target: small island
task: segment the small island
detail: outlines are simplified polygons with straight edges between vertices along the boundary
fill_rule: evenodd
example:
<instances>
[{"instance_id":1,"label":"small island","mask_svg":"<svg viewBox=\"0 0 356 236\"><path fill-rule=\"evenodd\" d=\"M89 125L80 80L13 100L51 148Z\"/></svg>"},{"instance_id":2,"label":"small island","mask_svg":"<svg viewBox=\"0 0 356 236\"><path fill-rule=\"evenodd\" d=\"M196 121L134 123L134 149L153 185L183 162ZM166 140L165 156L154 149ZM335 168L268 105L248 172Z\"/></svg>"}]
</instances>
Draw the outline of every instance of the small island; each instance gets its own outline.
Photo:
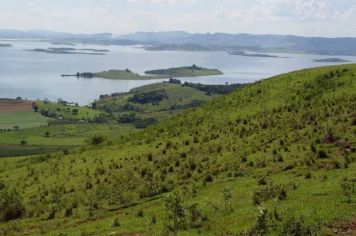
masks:
<instances>
[{"instance_id":1,"label":"small island","mask_svg":"<svg viewBox=\"0 0 356 236\"><path fill-rule=\"evenodd\" d=\"M157 75L169 77L187 77L206 76L219 75L223 74L222 72L216 69L210 69L201 67L194 65L193 66L181 67L153 70L147 71L144 73L151 75Z\"/></svg>"},{"instance_id":2,"label":"small island","mask_svg":"<svg viewBox=\"0 0 356 236\"><path fill-rule=\"evenodd\" d=\"M231 52L227 52L231 55L236 55L248 57L256 57L273 58L280 58L279 56L275 55L268 54L256 53L248 53L241 51L229 51Z\"/></svg>"},{"instance_id":3,"label":"small island","mask_svg":"<svg viewBox=\"0 0 356 236\"><path fill-rule=\"evenodd\" d=\"M0 47L12 47L12 45L10 44L1 44L0 42Z\"/></svg>"},{"instance_id":4,"label":"small island","mask_svg":"<svg viewBox=\"0 0 356 236\"><path fill-rule=\"evenodd\" d=\"M64 77L68 77L70 76L80 78L96 78L94 77L101 78L109 79L128 80L145 80L162 79L166 79L174 77L190 77L203 76L220 75L224 73L216 69L209 69L200 67L193 65L194 66L180 67L172 68L147 71L144 73L147 75L142 75L135 73L128 69L124 70L111 70L93 73L94 72L88 72L72 74L64 74L60 76Z\"/></svg>"},{"instance_id":5,"label":"small island","mask_svg":"<svg viewBox=\"0 0 356 236\"><path fill-rule=\"evenodd\" d=\"M349 62L351 61L339 58L325 58L323 59L313 59L313 62L317 62L330 63L340 63L345 62Z\"/></svg>"},{"instance_id":6,"label":"small island","mask_svg":"<svg viewBox=\"0 0 356 236\"><path fill-rule=\"evenodd\" d=\"M44 53L55 54L74 54L93 55L107 55L104 53L109 52L109 50L103 49L95 49L87 48L79 49L67 47L55 48L57 47L49 47L51 48L43 49L37 49L39 48L33 49L27 50L27 51Z\"/></svg>"}]
</instances>

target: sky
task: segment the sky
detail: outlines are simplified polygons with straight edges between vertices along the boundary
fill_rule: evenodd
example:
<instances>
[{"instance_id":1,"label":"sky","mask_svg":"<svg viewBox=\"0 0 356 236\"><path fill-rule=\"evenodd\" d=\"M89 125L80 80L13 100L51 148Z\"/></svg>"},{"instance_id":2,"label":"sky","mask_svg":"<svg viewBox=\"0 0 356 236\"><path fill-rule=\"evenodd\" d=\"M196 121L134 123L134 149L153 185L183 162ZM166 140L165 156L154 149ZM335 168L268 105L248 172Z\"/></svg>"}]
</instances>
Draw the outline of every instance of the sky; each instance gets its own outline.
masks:
<instances>
[{"instance_id":1,"label":"sky","mask_svg":"<svg viewBox=\"0 0 356 236\"><path fill-rule=\"evenodd\" d=\"M174 31L179 30L191 32L206 33L224 32L229 33L278 34L288 34L310 36L339 37L343 36L356 37L356 0L1 0L0 7L0 29L15 29L24 30L41 29L75 33L89 33L110 32L116 34L122 34L140 31Z\"/></svg>"}]
</instances>

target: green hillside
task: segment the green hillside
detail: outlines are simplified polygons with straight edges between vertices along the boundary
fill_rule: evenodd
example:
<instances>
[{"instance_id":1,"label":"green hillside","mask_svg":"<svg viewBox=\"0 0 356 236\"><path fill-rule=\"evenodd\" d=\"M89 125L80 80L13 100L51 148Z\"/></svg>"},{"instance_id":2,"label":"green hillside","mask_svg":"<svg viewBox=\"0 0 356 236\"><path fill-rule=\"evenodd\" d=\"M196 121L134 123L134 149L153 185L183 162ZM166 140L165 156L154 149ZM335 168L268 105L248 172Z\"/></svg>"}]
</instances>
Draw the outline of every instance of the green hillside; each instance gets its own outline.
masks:
<instances>
[{"instance_id":1,"label":"green hillside","mask_svg":"<svg viewBox=\"0 0 356 236\"><path fill-rule=\"evenodd\" d=\"M4 222L0 227L0 233L11 235L166 235L177 233L181 235L291 235L333 234L336 230L351 229L356 216L355 180L356 176L356 65L344 65L298 71L257 82L231 93L186 111L142 131L102 141L99 137L93 138L90 146L65 153L28 157L0 159L0 221Z\"/></svg>"},{"instance_id":2,"label":"green hillside","mask_svg":"<svg viewBox=\"0 0 356 236\"><path fill-rule=\"evenodd\" d=\"M189 108L196 107L210 100L219 95L209 95L202 91L186 86L180 84L166 83L156 83L154 84L147 85L132 89L129 93L120 93L106 96L102 96L100 100L96 101L94 106L96 110L111 114L111 119L115 119L122 123L136 123L135 120L152 119L158 121L162 120Z\"/></svg>"}]
</instances>

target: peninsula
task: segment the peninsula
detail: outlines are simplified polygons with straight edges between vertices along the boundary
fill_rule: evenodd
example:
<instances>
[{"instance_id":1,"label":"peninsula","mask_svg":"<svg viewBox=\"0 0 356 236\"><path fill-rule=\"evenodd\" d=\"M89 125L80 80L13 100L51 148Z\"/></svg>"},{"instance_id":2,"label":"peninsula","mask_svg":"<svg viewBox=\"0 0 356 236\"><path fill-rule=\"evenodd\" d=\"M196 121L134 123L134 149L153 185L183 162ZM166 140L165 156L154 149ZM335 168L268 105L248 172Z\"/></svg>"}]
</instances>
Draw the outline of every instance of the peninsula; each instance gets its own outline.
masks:
<instances>
[{"instance_id":1,"label":"peninsula","mask_svg":"<svg viewBox=\"0 0 356 236\"><path fill-rule=\"evenodd\" d=\"M49 47L51 48L43 49L39 49L39 48L27 50L28 51L44 53L55 54L75 54L94 55L106 55L105 53L109 52L109 50L104 49L100 49L82 48L82 49L62 47L61 48L53 47Z\"/></svg>"},{"instance_id":2,"label":"peninsula","mask_svg":"<svg viewBox=\"0 0 356 236\"><path fill-rule=\"evenodd\" d=\"M347 60L339 58L325 58L323 59L313 59L313 62L317 62L332 63L337 63L346 62L350 62L350 60Z\"/></svg>"},{"instance_id":3,"label":"peninsula","mask_svg":"<svg viewBox=\"0 0 356 236\"><path fill-rule=\"evenodd\" d=\"M275 55L268 54L256 53L248 53L241 51L229 51L228 53L231 55L236 55L248 57L258 57L275 58L280 58L279 56Z\"/></svg>"},{"instance_id":4,"label":"peninsula","mask_svg":"<svg viewBox=\"0 0 356 236\"><path fill-rule=\"evenodd\" d=\"M0 42L0 47L12 47L12 45L10 44L1 44Z\"/></svg>"}]
</instances>

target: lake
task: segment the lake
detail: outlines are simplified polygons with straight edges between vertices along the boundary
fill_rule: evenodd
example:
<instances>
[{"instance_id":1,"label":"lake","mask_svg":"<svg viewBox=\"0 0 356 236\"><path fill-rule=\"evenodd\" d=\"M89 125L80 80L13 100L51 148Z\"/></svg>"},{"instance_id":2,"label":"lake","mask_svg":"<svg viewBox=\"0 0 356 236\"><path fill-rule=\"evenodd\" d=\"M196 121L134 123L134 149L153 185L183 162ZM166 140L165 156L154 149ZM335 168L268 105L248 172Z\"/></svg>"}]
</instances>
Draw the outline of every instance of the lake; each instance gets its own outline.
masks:
<instances>
[{"instance_id":1,"label":"lake","mask_svg":"<svg viewBox=\"0 0 356 236\"><path fill-rule=\"evenodd\" d=\"M116 92L125 92L135 87L164 80L127 81L123 80L111 80L98 78L88 79L72 77L61 77L61 74L73 74L77 72L97 72L112 69L124 69L128 68L133 71L142 74L147 70L169 68L169 67L188 66L195 64L203 67L220 69L225 74L220 76L185 78L181 78L182 81L210 84L241 83L251 82L279 74L300 69L337 63L316 63L311 59L322 58L328 58L328 56L296 54L276 54L287 58L269 58L249 57L234 55L229 55L225 52L188 52L166 51L146 51L139 47L124 46L79 45L73 46L53 45L46 42L0 41L0 43L10 43L14 47L0 47L0 98L13 98L20 97L30 99L47 99L55 101L59 98L72 102L77 102L82 105L87 105L103 94L108 94ZM51 54L27 51L26 50L38 48L45 49L50 47L63 47L107 49L111 51L106 55ZM341 58L356 62L356 57L341 56Z\"/></svg>"}]
</instances>

